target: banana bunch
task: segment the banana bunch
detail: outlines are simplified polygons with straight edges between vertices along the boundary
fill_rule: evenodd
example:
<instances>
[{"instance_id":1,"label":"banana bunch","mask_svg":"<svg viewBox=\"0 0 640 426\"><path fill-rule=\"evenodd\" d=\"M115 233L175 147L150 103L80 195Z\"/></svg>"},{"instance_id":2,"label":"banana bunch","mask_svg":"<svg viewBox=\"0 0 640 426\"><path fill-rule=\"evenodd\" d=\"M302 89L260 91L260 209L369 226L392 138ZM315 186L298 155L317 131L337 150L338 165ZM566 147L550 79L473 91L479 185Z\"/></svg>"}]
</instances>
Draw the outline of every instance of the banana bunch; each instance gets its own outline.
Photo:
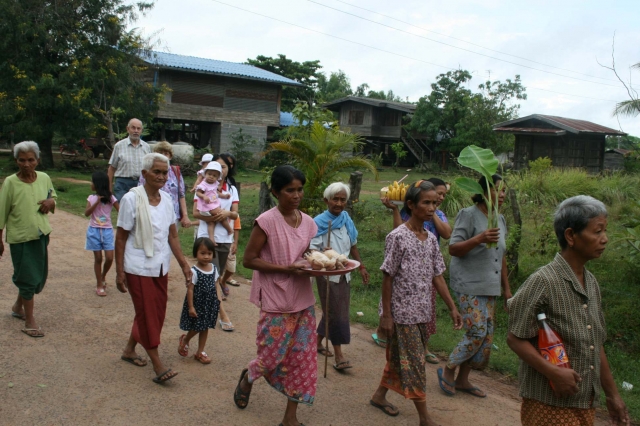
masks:
<instances>
[{"instance_id":1,"label":"banana bunch","mask_svg":"<svg viewBox=\"0 0 640 426\"><path fill-rule=\"evenodd\" d=\"M404 201L407 189L408 189L408 185L394 181L393 184L388 185L388 187L383 187L381 190L381 197L387 197L393 201Z\"/></svg>"}]
</instances>

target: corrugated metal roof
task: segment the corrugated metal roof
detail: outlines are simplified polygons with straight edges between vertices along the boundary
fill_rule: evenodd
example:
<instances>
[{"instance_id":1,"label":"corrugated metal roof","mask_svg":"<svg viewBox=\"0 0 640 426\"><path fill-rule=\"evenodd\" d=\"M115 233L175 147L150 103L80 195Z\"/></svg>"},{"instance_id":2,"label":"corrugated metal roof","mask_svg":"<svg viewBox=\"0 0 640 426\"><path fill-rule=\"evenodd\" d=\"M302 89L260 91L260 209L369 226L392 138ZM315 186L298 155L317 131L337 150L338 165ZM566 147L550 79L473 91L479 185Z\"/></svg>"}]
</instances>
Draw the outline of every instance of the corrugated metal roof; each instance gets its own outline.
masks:
<instances>
[{"instance_id":1,"label":"corrugated metal roof","mask_svg":"<svg viewBox=\"0 0 640 426\"><path fill-rule=\"evenodd\" d=\"M613 149L609 149L604 152L611 153L616 153L625 156L633 151L625 149L619 148L615 148Z\"/></svg>"},{"instance_id":2,"label":"corrugated metal roof","mask_svg":"<svg viewBox=\"0 0 640 426\"><path fill-rule=\"evenodd\" d=\"M496 124L493 126L494 130L500 129L504 132L508 128L516 129L513 125L529 120L538 120L549 125L577 134L599 134L625 136L627 134L623 132L587 121L555 116L538 114L534 114L528 116Z\"/></svg>"},{"instance_id":3,"label":"corrugated metal roof","mask_svg":"<svg viewBox=\"0 0 640 426\"><path fill-rule=\"evenodd\" d=\"M286 85L295 86L303 86L302 84L274 73L261 69L251 65L190 56L180 55L162 52L153 51L149 56L142 56L143 60L150 64L156 65L162 68L167 68L196 71L208 74L229 76L269 82Z\"/></svg>"},{"instance_id":4,"label":"corrugated metal roof","mask_svg":"<svg viewBox=\"0 0 640 426\"><path fill-rule=\"evenodd\" d=\"M541 128L535 128L513 127L499 127L497 128L493 128L493 130L498 132L517 133L524 133L547 134L562 135L566 133L566 131L561 129Z\"/></svg>"},{"instance_id":5,"label":"corrugated metal roof","mask_svg":"<svg viewBox=\"0 0 640 426\"><path fill-rule=\"evenodd\" d=\"M347 96L325 104L322 106L329 109L333 109L330 107L335 107L345 102L351 101L371 105L377 107L385 107L409 113L415 112L416 106L415 104L410 104L406 103L383 100L379 99L362 97L351 96Z\"/></svg>"},{"instance_id":6,"label":"corrugated metal roof","mask_svg":"<svg viewBox=\"0 0 640 426\"><path fill-rule=\"evenodd\" d=\"M280 126L282 127L286 127L293 126L298 124L297 120L294 118L293 113L289 112L280 112Z\"/></svg>"}]
</instances>

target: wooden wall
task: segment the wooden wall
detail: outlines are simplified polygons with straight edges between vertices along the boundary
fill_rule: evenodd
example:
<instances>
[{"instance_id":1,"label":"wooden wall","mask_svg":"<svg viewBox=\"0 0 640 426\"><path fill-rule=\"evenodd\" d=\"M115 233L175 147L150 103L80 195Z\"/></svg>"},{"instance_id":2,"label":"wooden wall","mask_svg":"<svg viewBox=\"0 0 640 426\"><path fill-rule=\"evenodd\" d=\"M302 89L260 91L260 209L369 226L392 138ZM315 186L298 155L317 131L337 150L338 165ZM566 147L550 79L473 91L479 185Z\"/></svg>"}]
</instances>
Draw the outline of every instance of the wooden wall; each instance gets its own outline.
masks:
<instances>
[{"instance_id":1,"label":"wooden wall","mask_svg":"<svg viewBox=\"0 0 640 426\"><path fill-rule=\"evenodd\" d=\"M553 166L560 167L578 167L586 169L588 173L598 173L603 170L605 135L584 135L566 134L561 136L527 135L516 135L514 155L514 168L518 170L528 168L528 162L543 157L549 157L552 161Z\"/></svg>"},{"instance_id":2,"label":"wooden wall","mask_svg":"<svg viewBox=\"0 0 640 426\"><path fill-rule=\"evenodd\" d=\"M350 129L350 131L364 137L371 137L400 139L402 132L402 112L386 108L380 108L352 101L342 104L339 116L340 128ZM362 118L361 124L357 120L359 113Z\"/></svg>"}]
</instances>

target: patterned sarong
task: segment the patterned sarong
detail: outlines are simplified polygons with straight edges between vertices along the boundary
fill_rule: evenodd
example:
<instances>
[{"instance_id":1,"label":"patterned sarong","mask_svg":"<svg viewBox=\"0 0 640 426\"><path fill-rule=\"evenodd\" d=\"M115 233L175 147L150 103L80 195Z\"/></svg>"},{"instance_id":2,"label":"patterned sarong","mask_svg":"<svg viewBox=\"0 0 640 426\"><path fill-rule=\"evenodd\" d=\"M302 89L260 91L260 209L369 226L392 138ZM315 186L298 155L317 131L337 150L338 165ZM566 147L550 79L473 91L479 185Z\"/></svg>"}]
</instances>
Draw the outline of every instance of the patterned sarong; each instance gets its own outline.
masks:
<instances>
[{"instance_id":1,"label":"patterned sarong","mask_svg":"<svg viewBox=\"0 0 640 426\"><path fill-rule=\"evenodd\" d=\"M465 363L469 365L474 369L481 370L487 366L490 358L493 340L494 330L495 304L496 296L483 296L467 295L456 292L458 300L459 309L463 322L463 327L467 332L450 355L447 367L450 369L454 369L458 366Z\"/></svg>"},{"instance_id":2,"label":"patterned sarong","mask_svg":"<svg viewBox=\"0 0 640 426\"><path fill-rule=\"evenodd\" d=\"M593 426L595 419L595 408L586 409L566 407L559 407L548 405L533 399L523 398L521 409L521 422L523 426L554 426L558 425L567 426Z\"/></svg>"},{"instance_id":3,"label":"patterned sarong","mask_svg":"<svg viewBox=\"0 0 640 426\"><path fill-rule=\"evenodd\" d=\"M251 383L263 376L272 387L286 396L292 401L312 405L314 401L317 382L317 340L315 314L314 306L310 307L302 311L293 313L273 313L261 311L257 329L257 357L249 363L248 378Z\"/></svg>"},{"instance_id":4,"label":"patterned sarong","mask_svg":"<svg viewBox=\"0 0 640 426\"><path fill-rule=\"evenodd\" d=\"M390 341L387 345L386 354L387 360L381 382L381 386L397 392L406 398L416 401L426 401L426 348L429 337L427 324L413 324L407 325L395 324L395 331Z\"/></svg>"}]
</instances>

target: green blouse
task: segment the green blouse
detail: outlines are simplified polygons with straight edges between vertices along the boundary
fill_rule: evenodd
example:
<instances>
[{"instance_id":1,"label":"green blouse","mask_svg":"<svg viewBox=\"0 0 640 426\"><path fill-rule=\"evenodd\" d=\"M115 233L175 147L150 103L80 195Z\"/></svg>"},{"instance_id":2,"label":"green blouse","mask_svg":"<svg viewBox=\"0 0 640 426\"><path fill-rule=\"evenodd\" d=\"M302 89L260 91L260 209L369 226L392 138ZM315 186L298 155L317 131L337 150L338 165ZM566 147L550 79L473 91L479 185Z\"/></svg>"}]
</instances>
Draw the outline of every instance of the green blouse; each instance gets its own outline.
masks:
<instances>
[{"instance_id":1,"label":"green blouse","mask_svg":"<svg viewBox=\"0 0 640 426\"><path fill-rule=\"evenodd\" d=\"M10 244L16 244L38 239L42 234L47 235L52 231L47 215L39 212L40 206L38 202L49 198L58 198L51 181L47 174L40 172L36 172L37 176L35 181L29 184L23 182L14 174L6 178L0 191L0 230L6 228L6 242Z\"/></svg>"}]
</instances>

